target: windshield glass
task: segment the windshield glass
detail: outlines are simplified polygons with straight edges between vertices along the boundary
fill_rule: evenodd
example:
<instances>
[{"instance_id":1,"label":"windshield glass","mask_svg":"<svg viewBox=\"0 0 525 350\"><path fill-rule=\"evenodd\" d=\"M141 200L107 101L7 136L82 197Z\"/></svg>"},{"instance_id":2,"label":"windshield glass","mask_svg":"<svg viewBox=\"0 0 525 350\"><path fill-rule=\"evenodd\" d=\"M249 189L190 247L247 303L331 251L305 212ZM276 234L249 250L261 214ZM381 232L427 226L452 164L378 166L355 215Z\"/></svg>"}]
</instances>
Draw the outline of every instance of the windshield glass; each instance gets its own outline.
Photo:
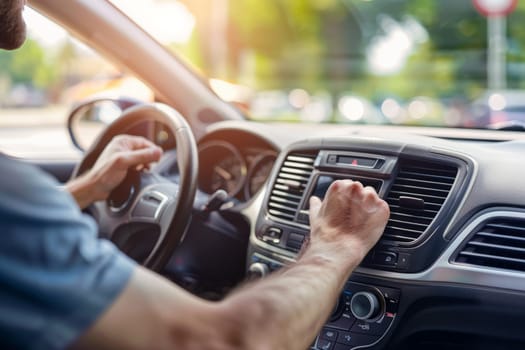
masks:
<instances>
[{"instance_id":1,"label":"windshield glass","mask_svg":"<svg viewBox=\"0 0 525 350\"><path fill-rule=\"evenodd\" d=\"M115 4L147 30L210 78L210 84L219 96L244 108L248 117L259 120L281 120L319 122L471 127L496 127L514 122L525 122L525 48L524 3L510 0L478 0L468 1L446 0L292 0L283 1L263 0L149 0L150 7L136 1L112 0ZM494 14L487 17L487 10Z\"/></svg>"},{"instance_id":2,"label":"windshield glass","mask_svg":"<svg viewBox=\"0 0 525 350\"><path fill-rule=\"evenodd\" d=\"M492 127L511 122L525 122L525 48L524 3L511 0L475 0L471 1L441 0L296 0L279 1L259 0L146 0L142 1L110 0L160 41L208 77L212 88L224 99L242 107L250 119L321 122L471 127ZM487 16L486 7L499 11L497 15Z\"/></svg>"}]
</instances>

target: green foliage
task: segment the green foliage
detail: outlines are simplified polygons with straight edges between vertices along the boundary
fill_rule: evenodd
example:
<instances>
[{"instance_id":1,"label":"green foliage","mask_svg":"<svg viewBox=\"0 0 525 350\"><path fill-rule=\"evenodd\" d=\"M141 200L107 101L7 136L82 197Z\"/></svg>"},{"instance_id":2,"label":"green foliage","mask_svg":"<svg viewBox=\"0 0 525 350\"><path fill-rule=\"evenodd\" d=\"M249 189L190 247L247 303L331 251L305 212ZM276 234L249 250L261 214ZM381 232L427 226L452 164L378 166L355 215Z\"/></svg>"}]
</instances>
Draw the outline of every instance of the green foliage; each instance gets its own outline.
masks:
<instances>
[{"instance_id":1,"label":"green foliage","mask_svg":"<svg viewBox=\"0 0 525 350\"><path fill-rule=\"evenodd\" d=\"M55 67L50 63L45 51L35 40L28 39L20 49L10 52L4 51L0 51L0 65L5 69L4 73L13 84L21 83L38 87L47 87L54 81L55 75Z\"/></svg>"}]
</instances>

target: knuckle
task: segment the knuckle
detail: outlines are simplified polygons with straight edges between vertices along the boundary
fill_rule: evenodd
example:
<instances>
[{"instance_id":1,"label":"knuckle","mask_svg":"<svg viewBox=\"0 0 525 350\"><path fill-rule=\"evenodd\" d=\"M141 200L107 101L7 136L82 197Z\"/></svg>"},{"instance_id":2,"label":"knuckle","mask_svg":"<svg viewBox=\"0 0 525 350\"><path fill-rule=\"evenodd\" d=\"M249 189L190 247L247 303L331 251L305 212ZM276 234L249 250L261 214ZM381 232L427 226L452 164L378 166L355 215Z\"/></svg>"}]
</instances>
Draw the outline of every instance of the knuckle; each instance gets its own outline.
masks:
<instances>
[{"instance_id":1,"label":"knuckle","mask_svg":"<svg viewBox=\"0 0 525 350\"><path fill-rule=\"evenodd\" d=\"M125 157L123 154L119 153L113 155L112 163L116 166L123 166L125 163Z\"/></svg>"}]
</instances>

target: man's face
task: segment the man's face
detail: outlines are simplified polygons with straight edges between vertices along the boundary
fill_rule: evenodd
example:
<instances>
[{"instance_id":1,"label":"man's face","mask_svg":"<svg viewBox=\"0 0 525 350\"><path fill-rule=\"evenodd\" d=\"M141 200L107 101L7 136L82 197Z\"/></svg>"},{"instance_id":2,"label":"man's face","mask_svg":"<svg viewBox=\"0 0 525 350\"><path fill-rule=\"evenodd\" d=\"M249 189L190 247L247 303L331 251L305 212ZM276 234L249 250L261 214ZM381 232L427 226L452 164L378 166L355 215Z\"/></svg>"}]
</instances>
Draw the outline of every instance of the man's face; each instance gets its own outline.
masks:
<instances>
[{"instance_id":1,"label":"man's face","mask_svg":"<svg viewBox=\"0 0 525 350\"><path fill-rule=\"evenodd\" d=\"M25 23L22 16L22 11L25 4L25 0L0 0L0 48L9 50L18 48L23 44L26 34L26 30Z\"/></svg>"}]
</instances>

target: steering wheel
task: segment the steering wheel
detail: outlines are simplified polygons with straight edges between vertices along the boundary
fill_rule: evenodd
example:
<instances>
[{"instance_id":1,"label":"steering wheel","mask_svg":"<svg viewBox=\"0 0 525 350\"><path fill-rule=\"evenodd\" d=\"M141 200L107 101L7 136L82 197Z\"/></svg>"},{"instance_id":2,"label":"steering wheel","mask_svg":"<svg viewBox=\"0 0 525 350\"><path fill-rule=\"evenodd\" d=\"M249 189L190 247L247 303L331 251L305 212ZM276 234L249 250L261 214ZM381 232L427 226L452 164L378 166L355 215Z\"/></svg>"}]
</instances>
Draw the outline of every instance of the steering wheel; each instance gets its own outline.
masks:
<instances>
[{"instance_id":1,"label":"steering wheel","mask_svg":"<svg viewBox=\"0 0 525 350\"><path fill-rule=\"evenodd\" d=\"M175 248L180 244L189 223L197 186L198 169L197 146L190 127L182 116L169 106L157 103L134 106L124 111L122 115L105 129L86 153L74 171L72 177L78 177L93 166L103 150L112 138L141 123L149 123L158 122L165 126L176 142L176 151L166 151L158 164L149 171L138 171L130 169L124 181L112 192L107 200L94 203L89 209L98 224L100 236L111 240L125 253L143 265L155 271L160 271L171 256ZM178 184L161 175L162 169L178 166L179 174Z\"/></svg>"}]
</instances>

